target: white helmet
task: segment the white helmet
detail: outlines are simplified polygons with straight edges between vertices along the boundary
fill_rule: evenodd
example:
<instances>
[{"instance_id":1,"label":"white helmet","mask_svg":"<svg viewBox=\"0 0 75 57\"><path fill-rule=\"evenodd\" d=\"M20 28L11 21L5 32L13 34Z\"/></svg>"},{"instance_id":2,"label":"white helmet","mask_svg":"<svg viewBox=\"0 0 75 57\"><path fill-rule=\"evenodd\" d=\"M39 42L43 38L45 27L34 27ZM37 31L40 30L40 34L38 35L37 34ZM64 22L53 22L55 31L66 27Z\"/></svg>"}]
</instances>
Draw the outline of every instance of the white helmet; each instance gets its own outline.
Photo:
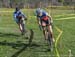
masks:
<instances>
[{"instance_id":1,"label":"white helmet","mask_svg":"<svg viewBox=\"0 0 75 57\"><path fill-rule=\"evenodd\" d=\"M36 14L42 13L44 11L42 9L38 8L36 10Z\"/></svg>"}]
</instances>

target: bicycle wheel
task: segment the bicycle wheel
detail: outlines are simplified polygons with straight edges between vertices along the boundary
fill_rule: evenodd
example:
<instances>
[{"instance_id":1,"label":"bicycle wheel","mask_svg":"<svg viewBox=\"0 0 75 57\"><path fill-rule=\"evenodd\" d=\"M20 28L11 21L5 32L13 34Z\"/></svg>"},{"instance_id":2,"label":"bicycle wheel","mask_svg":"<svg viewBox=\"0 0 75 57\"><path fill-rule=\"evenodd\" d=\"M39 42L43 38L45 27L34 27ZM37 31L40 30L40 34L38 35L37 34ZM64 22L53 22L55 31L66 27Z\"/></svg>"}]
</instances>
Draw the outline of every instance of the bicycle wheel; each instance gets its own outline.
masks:
<instances>
[{"instance_id":1,"label":"bicycle wheel","mask_svg":"<svg viewBox=\"0 0 75 57\"><path fill-rule=\"evenodd\" d=\"M53 51L53 43L50 33L48 31L48 42L50 51Z\"/></svg>"}]
</instances>

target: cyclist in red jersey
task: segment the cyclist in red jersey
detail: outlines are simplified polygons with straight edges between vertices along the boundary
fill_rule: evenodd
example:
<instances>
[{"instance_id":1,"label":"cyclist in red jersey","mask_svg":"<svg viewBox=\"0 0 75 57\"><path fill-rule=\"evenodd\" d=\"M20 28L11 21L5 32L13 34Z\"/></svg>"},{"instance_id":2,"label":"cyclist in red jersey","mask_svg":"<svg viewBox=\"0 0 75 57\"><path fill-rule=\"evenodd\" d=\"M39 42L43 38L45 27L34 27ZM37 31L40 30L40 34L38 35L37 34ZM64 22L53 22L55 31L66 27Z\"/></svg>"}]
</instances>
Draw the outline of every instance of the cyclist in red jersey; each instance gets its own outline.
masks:
<instances>
[{"instance_id":1,"label":"cyclist in red jersey","mask_svg":"<svg viewBox=\"0 0 75 57\"><path fill-rule=\"evenodd\" d=\"M44 26L48 26L50 34L51 34L51 39L52 37L53 42L55 42L52 29L52 22L53 24L52 18L47 12L42 9L38 8L36 11L37 20L39 25L42 26L43 32L45 39L46 39L45 29Z\"/></svg>"}]
</instances>

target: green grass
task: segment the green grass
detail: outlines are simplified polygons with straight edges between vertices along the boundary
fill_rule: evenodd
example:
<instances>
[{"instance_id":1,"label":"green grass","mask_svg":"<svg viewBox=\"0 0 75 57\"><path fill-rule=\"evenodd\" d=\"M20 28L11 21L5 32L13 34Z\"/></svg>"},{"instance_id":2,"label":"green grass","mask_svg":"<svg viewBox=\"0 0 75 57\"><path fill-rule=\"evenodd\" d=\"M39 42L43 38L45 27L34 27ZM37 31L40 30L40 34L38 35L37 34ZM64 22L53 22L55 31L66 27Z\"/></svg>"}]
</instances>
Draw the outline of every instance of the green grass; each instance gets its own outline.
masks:
<instances>
[{"instance_id":1,"label":"green grass","mask_svg":"<svg viewBox=\"0 0 75 57\"><path fill-rule=\"evenodd\" d=\"M13 15L12 12L7 12L9 13L3 12L3 13L1 12L0 17L0 57L57 57L57 54L54 46L54 50L53 52L47 51L48 47L48 46L45 41L43 36L42 31L40 31L37 24L36 17L34 15L34 9L23 9L23 12L26 13L26 14L28 18L28 20L26 24L27 25L27 29L33 29L34 33L34 37L32 41L32 45L30 46L29 47L28 42L29 44L28 39L26 39L20 35L20 32L17 25L14 21L13 19ZM74 14L72 10L51 10L51 12L50 10L52 17L54 21L54 28L53 28L55 40L59 34L59 32L55 29L55 25L56 26L62 30L63 32L63 33L60 38L58 42L57 47L60 57L68 57L69 55L69 50L71 50L73 55L73 57L75 57L75 30L74 32L75 24L74 26L75 22L75 19L65 20L59 21L61 20L56 20L54 19L59 19L67 17L69 18L70 17L74 17L75 14ZM7 9L3 8L5 9L0 9L0 11L8 11L13 11L13 9ZM71 15L72 14L74 15Z\"/></svg>"}]
</instances>

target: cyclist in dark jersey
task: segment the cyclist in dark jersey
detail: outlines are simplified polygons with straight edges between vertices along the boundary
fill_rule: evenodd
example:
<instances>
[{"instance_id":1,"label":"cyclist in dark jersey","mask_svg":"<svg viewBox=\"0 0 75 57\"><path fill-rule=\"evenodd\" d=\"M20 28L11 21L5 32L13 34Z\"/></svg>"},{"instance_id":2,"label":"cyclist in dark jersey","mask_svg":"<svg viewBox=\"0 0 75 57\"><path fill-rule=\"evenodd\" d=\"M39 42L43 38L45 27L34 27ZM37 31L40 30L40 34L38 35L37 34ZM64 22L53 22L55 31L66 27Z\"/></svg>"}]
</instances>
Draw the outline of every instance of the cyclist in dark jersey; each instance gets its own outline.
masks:
<instances>
[{"instance_id":1,"label":"cyclist in dark jersey","mask_svg":"<svg viewBox=\"0 0 75 57\"><path fill-rule=\"evenodd\" d=\"M24 20L27 20L27 17L22 13L18 7L16 7L14 14L13 12L14 19L18 25L20 30L22 34L23 35L25 31L24 24L25 26ZM21 21L22 19L22 23Z\"/></svg>"}]
</instances>

